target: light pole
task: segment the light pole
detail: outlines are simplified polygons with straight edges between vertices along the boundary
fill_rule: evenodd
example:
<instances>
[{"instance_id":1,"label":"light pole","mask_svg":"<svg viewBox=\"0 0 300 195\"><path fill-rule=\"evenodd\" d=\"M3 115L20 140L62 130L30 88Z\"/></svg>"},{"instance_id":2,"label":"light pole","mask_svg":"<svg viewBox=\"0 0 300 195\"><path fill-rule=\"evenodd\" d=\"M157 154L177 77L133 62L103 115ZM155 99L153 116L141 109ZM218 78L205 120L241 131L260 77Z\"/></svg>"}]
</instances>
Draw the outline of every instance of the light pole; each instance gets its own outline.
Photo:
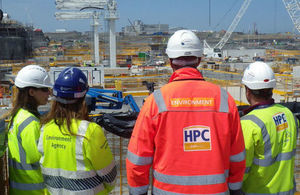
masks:
<instances>
[{"instance_id":1,"label":"light pole","mask_svg":"<svg viewBox=\"0 0 300 195\"><path fill-rule=\"evenodd\" d=\"M118 15L116 9L117 8L116 1L114 0L109 0L108 3L107 8L108 8L106 16L105 14L105 19L108 20L109 32L109 37L110 55L110 67L112 68L116 68L116 37L115 24L115 20L119 19L118 18Z\"/></svg>"}]
</instances>

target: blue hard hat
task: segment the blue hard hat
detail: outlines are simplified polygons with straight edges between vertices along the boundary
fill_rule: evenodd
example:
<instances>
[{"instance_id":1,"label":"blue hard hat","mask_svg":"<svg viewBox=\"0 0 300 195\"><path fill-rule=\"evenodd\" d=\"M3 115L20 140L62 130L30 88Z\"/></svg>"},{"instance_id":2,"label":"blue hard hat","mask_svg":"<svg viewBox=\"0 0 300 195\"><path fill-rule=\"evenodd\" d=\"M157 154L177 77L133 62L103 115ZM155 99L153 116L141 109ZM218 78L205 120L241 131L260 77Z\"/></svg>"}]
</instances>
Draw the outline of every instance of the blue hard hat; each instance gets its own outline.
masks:
<instances>
[{"instance_id":1,"label":"blue hard hat","mask_svg":"<svg viewBox=\"0 0 300 195\"><path fill-rule=\"evenodd\" d=\"M79 69L74 67L68 67L61 72L55 82L53 89L53 95L57 97L57 100L60 100L62 98L72 99L76 99L84 97L87 92L89 88L87 78L83 72ZM64 103L68 103L66 102L61 102Z\"/></svg>"}]
</instances>

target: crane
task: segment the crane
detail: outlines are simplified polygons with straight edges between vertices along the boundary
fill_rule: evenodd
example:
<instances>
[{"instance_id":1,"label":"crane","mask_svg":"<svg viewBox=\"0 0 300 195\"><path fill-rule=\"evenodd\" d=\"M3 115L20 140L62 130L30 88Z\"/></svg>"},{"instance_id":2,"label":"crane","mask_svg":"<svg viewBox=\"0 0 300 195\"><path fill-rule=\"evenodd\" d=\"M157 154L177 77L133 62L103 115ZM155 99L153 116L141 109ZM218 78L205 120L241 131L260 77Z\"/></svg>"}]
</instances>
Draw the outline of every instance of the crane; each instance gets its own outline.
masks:
<instances>
[{"instance_id":1,"label":"crane","mask_svg":"<svg viewBox=\"0 0 300 195\"><path fill-rule=\"evenodd\" d=\"M287 9L289 16L290 16L295 27L298 31L299 33L300 31L300 8L299 1L297 0L282 0L282 1L284 4L286 9Z\"/></svg>"},{"instance_id":2,"label":"crane","mask_svg":"<svg viewBox=\"0 0 300 195\"><path fill-rule=\"evenodd\" d=\"M136 35L138 35L139 34L135 28L135 27L132 22L131 22L129 18L128 19L128 20Z\"/></svg>"},{"instance_id":3,"label":"crane","mask_svg":"<svg viewBox=\"0 0 300 195\"><path fill-rule=\"evenodd\" d=\"M246 11L250 4L252 0L244 0L244 1L239 11L223 37L222 38L213 48L209 46L205 39L204 42L204 54L208 56L215 57L220 57L221 50L227 42L233 32L240 21L240 20Z\"/></svg>"},{"instance_id":4,"label":"crane","mask_svg":"<svg viewBox=\"0 0 300 195\"><path fill-rule=\"evenodd\" d=\"M227 42L231 35L233 31L234 31L240 20L246 11L252 0L245 0L240 9L238 13L235 17L233 21L229 27L225 34L219 42L214 48L217 48L222 49Z\"/></svg>"},{"instance_id":5,"label":"crane","mask_svg":"<svg viewBox=\"0 0 300 195\"><path fill-rule=\"evenodd\" d=\"M204 42L204 55L215 58L221 57L221 50L227 42L231 35L233 31L234 31L240 20L246 11L250 4L252 0L245 0L236 16L223 37L222 38L213 48L209 46L205 39ZM300 32L300 5L299 0L282 0L283 3L296 29Z\"/></svg>"}]
</instances>

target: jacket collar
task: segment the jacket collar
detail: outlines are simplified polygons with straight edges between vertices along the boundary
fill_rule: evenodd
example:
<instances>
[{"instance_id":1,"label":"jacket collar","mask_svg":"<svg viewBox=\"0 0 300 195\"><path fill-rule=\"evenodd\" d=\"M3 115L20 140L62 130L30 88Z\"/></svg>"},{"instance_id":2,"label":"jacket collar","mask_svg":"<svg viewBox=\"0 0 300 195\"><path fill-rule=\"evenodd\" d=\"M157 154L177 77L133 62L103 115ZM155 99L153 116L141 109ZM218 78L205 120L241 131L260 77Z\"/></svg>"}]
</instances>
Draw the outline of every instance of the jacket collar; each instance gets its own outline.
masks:
<instances>
[{"instance_id":1,"label":"jacket collar","mask_svg":"<svg viewBox=\"0 0 300 195\"><path fill-rule=\"evenodd\" d=\"M252 110L256 109L265 108L270 106L274 104L274 99L272 99L262 102L259 103L254 105L247 108L242 111L243 113L243 115L245 115L252 111Z\"/></svg>"},{"instance_id":2,"label":"jacket collar","mask_svg":"<svg viewBox=\"0 0 300 195\"><path fill-rule=\"evenodd\" d=\"M169 82L183 80L204 80L204 79L201 73L198 69L189 67L185 67L177 70L172 74L169 80Z\"/></svg>"}]
</instances>

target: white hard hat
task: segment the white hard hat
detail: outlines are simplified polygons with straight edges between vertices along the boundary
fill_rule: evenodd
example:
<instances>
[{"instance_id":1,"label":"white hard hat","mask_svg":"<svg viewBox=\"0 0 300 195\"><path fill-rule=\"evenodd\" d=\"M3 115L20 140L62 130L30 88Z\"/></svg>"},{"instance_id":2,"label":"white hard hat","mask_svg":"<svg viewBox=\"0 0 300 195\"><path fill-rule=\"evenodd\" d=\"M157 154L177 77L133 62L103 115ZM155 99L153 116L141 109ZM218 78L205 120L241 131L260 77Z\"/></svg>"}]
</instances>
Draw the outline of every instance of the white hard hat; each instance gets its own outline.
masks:
<instances>
[{"instance_id":1,"label":"white hard hat","mask_svg":"<svg viewBox=\"0 0 300 195\"><path fill-rule=\"evenodd\" d=\"M188 30L178 30L171 36L168 42L166 52L169 58L177 58L183 56L192 56L201 57L203 53L203 46L200 40L192 31Z\"/></svg>"},{"instance_id":2,"label":"white hard hat","mask_svg":"<svg viewBox=\"0 0 300 195\"><path fill-rule=\"evenodd\" d=\"M28 65L24 67L23 67L18 73L15 80L15 85L19 88L31 87L42 88L46 87L48 88L52 88L53 86L50 80L50 78L46 70L43 68L37 65Z\"/></svg>"},{"instance_id":3,"label":"white hard hat","mask_svg":"<svg viewBox=\"0 0 300 195\"><path fill-rule=\"evenodd\" d=\"M260 89L275 88L276 84L276 81L274 73L272 69L266 63L262 62L255 62L253 63L252 63L245 69L244 74L242 79L242 83L248 87L250 89L255 90Z\"/></svg>"}]
</instances>

